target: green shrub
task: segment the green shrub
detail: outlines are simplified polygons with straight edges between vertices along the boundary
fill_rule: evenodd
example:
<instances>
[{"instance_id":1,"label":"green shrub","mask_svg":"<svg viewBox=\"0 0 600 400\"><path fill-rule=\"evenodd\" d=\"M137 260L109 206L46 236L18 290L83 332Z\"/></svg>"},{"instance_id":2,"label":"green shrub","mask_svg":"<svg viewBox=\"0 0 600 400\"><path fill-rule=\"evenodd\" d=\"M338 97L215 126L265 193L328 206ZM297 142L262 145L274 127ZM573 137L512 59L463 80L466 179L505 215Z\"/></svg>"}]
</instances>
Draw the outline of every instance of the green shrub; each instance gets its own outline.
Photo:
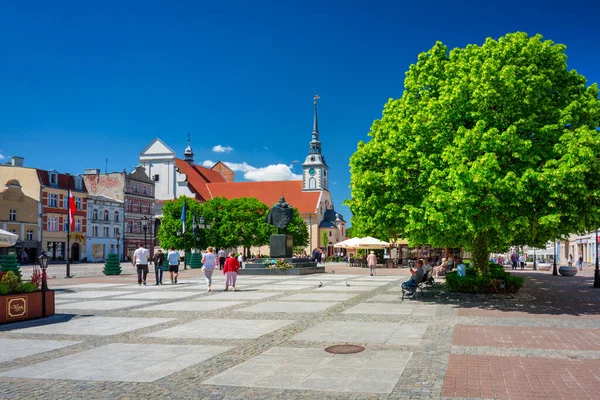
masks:
<instances>
[{"instance_id":1,"label":"green shrub","mask_svg":"<svg viewBox=\"0 0 600 400\"><path fill-rule=\"evenodd\" d=\"M505 280L506 288L504 289L508 292L513 293L517 291L522 287L523 287L525 282L525 278L524 277L516 276L511 276L509 273Z\"/></svg>"},{"instance_id":2,"label":"green shrub","mask_svg":"<svg viewBox=\"0 0 600 400\"><path fill-rule=\"evenodd\" d=\"M502 269L496 268L491 268L490 271L490 276L491 278L500 279L505 279L505 278L510 276L510 273L506 272L502 267Z\"/></svg>"},{"instance_id":3,"label":"green shrub","mask_svg":"<svg viewBox=\"0 0 600 400\"><path fill-rule=\"evenodd\" d=\"M19 285L20 281L19 277L12 271L9 271L5 274L4 274L0 283L7 285L9 289L9 293L13 293L15 292L18 285Z\"/></svg>"},{"instance_id":4,"label":"green shrub","mask_svg":"<svg viewBox=\"0 0 600 400\"><path fill-rule=\"evenodd\" d=\"M8 285L0 283L0 295L5 295L9 293L9 289Z\"/></svg>"},{"instance_id":5,"label":"green shrub","mask_svg":"<svg viewBox=\"0 0 600 400\"><path fill-rule=\"evenodd\" d=\"M38 289L37 285L30 282L27 282L23 283L19 283L15 291L18 293L30 293L38 290Z\"/></svg>"},{"instance_id":6,"label":"green shrub","mask_svg":"<svg viewBox=\"0 0 600 400\"><path fill-rule=\"evenodd\" d=\"M467 267L465 270L465 275L468 276L476 276L477 274L475 269L470 267Z\"/></svg>"},{"instance_id":7,"label":"green shrub","mask_svg":"<svg viewBox=\"0 0 600 400\"><path fill-rule=\"evenodd\" d=\"M522 277L511 276L509 272L495 270L491 272L489 277L477 275L472 268L471 272L467 268L467 274L463 277L459 277L456 272L451 272L446 275L446 289L451 292L474 293L494 293L503 292L514 293L524 285L525 279Z\"/></svg>"}]
</instances>

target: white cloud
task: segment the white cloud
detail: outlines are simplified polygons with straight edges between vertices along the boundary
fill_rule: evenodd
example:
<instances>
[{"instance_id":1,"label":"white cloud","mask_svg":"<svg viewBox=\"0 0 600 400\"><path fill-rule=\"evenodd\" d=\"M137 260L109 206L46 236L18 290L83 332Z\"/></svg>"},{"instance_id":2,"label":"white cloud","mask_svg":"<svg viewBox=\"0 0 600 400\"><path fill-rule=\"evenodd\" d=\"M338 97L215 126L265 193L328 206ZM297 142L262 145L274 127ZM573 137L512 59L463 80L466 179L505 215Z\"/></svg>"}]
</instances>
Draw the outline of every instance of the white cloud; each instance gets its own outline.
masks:
<instances>
[{"instance_id":1,"label":"white cloud","mask_svg":"<svg viewBox=\"0 0 600 400\"><path fill-rule=\"evenodd\" d=\"M255 167L245 162L240 163L224 162L225 165L235 172L244 172L244 179L251 181L267 181L290 180L298 180L302 179L302 175L296 174L292 171L293 165L277 164L269 165L265 167ZM205 160L201 165L207 168L210 168L215 165L215 162L210 160Z\"/></svg>"},{"instance_id":2,"label":"white cloud","mask_svg":"<svg viewBox=\"0 0 600 400\"><path fill-rule=\"evenodd\" d=\"M228 153L232 151L233 149L234 148L227 146L217 145L213 147L212 151L218 153Z\"/></svg>"},{"instance_id":3,"label":"white cloud","mask_svg":"<svg viewBox=\"0 0 600 400\"><path fill-rule=\"evenodd\" d=\"M5 157L3 154L0 154L0 160L3 160Z\"/></svg>"},{"instance_id":4,"label":"white cloud","mask_svg":"<svg viewBox=\"0 0 600 400\"><path fill-rule=\"evenodd\" d=\"M299 180L302 178L301 175L295 174L292 170L292 166L288 166L284 164L275 164L260 168L249 171L244 174L244 178L248 180L255 181L266 181L289 180Z\"/></svg>"},{"instance_id":5,"label":"white cloud","mask_svg":"<svg viewBox=\"0 0 600 400\"><path fill-rule=\"evenodd\" d=\"M268 147L264 146L262 147L266 150L268 150Z\"/></svg>"}]
</instances>

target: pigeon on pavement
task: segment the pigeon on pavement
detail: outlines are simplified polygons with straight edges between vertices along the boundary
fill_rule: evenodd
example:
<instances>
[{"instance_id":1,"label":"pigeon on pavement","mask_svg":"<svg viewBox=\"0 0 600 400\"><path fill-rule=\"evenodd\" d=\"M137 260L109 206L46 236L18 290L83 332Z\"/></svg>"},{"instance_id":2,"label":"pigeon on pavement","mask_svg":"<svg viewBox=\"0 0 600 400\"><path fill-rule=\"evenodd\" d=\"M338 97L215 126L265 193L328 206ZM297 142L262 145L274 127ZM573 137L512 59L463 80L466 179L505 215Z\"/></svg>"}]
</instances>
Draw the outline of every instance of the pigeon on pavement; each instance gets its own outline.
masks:
<instances>
[{"instance_id":1,"label":"pigeon on pavement","mask_svg":"<svg viewBox=\"0 0 600 400\"><path fill-rule=\"evenodd\" d=\"M346 286L349 287L351 286L347 283L349 282L346 282Z\"/></svg>"},{"instance_id":2,"label":"pigeon on pavement","mask_svg":"<svg viewBox=\"0 0 600 400\"><path fill-rule=\"evenodd\" d=\"M319 286L319 288L323 286L322 282L320 282L318 288Z\"/></svg>"}]
</instances>

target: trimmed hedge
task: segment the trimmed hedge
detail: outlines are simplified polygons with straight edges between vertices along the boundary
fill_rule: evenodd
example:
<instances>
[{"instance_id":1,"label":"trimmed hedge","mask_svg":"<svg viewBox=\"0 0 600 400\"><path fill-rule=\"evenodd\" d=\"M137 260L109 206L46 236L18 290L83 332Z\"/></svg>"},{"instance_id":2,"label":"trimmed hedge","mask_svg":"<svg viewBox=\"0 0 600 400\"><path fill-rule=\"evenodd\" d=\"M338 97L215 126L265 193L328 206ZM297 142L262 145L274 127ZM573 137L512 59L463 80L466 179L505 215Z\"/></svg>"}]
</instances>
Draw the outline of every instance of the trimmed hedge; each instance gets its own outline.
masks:
<instances>
[{"instance_id":1,"label":"trimmed hedge","mask_svg":"<svg viewBox=\"0 0 600 400\"><path fill-rule=\"evenodd\" d=\"M451 292L474 293L514 293L524 285L525 281L524 277L513 276L508 272L504 271L503 267L495 264L495 266L490 265L490 276L478 276L474 268L466 268L466 273L464 277L459 277L455 271L451 272L446 275L446 289Z\"/></svg>"}]
</instances>

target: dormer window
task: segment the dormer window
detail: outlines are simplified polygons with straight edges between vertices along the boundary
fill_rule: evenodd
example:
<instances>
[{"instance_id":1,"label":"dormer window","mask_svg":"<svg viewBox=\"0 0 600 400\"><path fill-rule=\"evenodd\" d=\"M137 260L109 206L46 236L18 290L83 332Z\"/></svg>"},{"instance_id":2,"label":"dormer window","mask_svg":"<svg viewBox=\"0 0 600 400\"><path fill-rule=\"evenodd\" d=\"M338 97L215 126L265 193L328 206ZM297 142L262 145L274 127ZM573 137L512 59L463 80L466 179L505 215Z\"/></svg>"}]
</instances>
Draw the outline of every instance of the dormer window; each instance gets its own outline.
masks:
<instances>
[{"instance_id":1,"label":"dormer window","mask_svg":"<svg viewBox=\"0 0 600 400\"><path fill-rule=\"evenodd\" d=\"M52 171L49 173L50 185L55 186L59 185L58 184L58 173L54 171Z\"/></svg>"},{"instance_id":2,"label":"dormer window","mask_svg":"<svg viewBox=\"0 0 600 400\"><path fill-rule=\"evenodd\" d=\"M75 189L80 190L82 190L82 178L80 176L76 176L74 177L75 183Z\"/></svg>"}]
</instances>

